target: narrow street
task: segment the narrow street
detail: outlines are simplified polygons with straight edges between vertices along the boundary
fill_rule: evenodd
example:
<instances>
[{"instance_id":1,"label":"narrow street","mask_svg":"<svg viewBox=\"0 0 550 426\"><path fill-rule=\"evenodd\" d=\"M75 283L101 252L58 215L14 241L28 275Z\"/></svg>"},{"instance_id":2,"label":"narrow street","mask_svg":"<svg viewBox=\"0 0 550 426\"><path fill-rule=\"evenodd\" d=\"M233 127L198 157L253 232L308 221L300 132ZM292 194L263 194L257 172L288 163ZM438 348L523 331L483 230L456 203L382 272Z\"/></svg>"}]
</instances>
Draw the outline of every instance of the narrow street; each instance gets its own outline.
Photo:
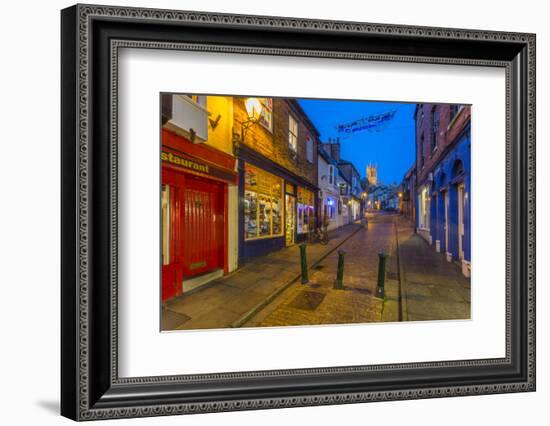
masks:
<instances>
[{"instance_id":1,"label":"narrow street","mask_svg":"<svg viewBox=\"0 0 550 426\"><path fill-rule=\"evenodd\" d=\"M398 282L396 256L392 255L387 259L385 288L386 300L376 297L379 258L378 253L391 254L395 252L395 214L378 213L369 218L368 228L363 228L336 250L311 269L308 284L296 283L285 291L279 298L243 325L244 327L326 324L361 323L399 320L398 299ZM333 285L337 272L339 250L345 250L344 274L343 278L344 290L334 289Z\"/></svg>"},{"instance_id":2,"label":"narrow street","mask_svg":"<svg viewBox=\"0 0 550 426\"><path fill-rule=\"evenodd\" d=\"M470 281L462 275L458 266L445 260L443 255L434 251L414 230L411 223L396 213L377 212L369 214L368 225L351 224L331 233L329 245L311 244L307 246L309 283L301 284L299 246L294 246L257 259L245 265L235 273L215 281L196 292L173 299L164 306L162 314L162 329L175 330L237 327L259 327L383 322L460 319L470 319ZM383 299L377 295L379 253L387 253ZM340 251L344 251L343 289L334 289Z\"/></svg>"}]
</instances>

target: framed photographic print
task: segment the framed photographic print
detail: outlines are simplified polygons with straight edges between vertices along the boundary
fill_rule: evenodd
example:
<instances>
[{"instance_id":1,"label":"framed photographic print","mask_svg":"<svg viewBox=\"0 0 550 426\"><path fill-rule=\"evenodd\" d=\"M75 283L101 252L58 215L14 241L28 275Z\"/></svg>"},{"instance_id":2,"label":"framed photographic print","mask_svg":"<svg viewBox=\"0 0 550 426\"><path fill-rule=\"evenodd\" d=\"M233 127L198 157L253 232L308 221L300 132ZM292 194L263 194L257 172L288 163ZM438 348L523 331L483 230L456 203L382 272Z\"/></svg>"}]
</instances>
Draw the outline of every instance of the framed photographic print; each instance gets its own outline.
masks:
<instances>
[{"instance_id":1,"label":"framed photographic print","mask_svg":"<svg viewBox=\"0 0 550 426\"><path fill-rule=\"evenodd\" d=\"M75 420L85 420L529 391L535 391L535 35L529 34L86 5L77 5L61 11L62 42L62 415Z\"/></svg>"}]
</instances>

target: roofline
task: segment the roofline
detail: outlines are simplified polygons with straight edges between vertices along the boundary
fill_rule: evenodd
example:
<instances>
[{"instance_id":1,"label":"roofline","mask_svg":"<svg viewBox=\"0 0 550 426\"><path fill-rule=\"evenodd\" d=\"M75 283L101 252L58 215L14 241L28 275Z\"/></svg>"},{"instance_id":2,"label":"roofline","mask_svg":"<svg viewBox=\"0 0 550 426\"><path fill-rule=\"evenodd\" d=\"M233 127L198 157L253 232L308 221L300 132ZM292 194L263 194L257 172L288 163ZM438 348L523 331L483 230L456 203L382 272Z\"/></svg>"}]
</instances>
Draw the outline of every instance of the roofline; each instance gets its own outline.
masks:
<instances>
[{"instance_id":1,"label":"roofline","mask_svg":"<svg viewBox=\"0 0 550 426\"><path fill-rule=\"evenodd\" d=\"M345 175L343 175L342 171L338 168L339 173L339 177L340 175L348 184L349 185L351 186L351 182L349 182L349 181Z\"/></svg>"},{"instance_id":2,"label":"roofline","mask_svg":"<svg viewBox=\"0 0 550 426\"><path fill-rule=\"evenodd\" d=\"M320 133L311 120L307 114L299 104L297 100L297 98L284 98L291 107L292 108L305 119L305 123L315 135L318 140L320 137Z\"/></svg>"},{"instance_id":3,"label":"roofline","mask_svg":"<svg viewBox=\"0 0 550 426\"><path fill-rule=\"evenodd\" d=\"M341 164L348 164L352 166L354 170L357 174L359 176L361 176L357 169L353 163L347 160L342 160L338 161L339 166Z\"/></svg>"}]
</instances>

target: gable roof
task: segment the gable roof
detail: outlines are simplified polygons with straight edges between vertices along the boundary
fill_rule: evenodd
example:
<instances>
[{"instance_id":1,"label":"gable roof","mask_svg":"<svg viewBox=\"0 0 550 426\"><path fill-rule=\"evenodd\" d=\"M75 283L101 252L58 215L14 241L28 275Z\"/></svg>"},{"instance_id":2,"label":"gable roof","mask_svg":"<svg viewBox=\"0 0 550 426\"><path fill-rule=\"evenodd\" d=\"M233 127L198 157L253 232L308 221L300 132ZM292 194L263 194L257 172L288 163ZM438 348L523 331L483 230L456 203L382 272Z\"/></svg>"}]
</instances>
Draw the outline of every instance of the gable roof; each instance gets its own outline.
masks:
<instances>
[{"instance_id":1,"label":"gable roof","mask_svg":"<svg viewBox=\"0 0 550 426\"><path fill-rule=\"evenodd\" d=\"M360 174L353 163L349 161L345 160L340 160L338 163L338 165L351 165L353 170L360 178Z\"/></svg>"}]
</instances>

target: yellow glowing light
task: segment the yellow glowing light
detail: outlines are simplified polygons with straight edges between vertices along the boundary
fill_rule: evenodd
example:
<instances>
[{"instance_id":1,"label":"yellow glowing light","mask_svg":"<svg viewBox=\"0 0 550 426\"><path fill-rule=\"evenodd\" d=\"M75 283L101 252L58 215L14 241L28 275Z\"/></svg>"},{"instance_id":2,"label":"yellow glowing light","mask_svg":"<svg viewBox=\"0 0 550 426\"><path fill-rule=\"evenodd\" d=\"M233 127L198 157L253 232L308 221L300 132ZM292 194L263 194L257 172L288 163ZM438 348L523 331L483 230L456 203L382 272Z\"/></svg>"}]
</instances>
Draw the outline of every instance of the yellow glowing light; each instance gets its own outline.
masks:
<instances>
[{"instance_id":1,"label":"yellow glowing light","mask_svg":"<svg viewBox=\"0 0 550 426\"><path fill-rule=\"evenodd\" d=\"M249 119L258 120L261 115L262 111L262 105L260 101L256 98L247 98L245 102L245 106Z\"/></svg>"}]
</instances>

